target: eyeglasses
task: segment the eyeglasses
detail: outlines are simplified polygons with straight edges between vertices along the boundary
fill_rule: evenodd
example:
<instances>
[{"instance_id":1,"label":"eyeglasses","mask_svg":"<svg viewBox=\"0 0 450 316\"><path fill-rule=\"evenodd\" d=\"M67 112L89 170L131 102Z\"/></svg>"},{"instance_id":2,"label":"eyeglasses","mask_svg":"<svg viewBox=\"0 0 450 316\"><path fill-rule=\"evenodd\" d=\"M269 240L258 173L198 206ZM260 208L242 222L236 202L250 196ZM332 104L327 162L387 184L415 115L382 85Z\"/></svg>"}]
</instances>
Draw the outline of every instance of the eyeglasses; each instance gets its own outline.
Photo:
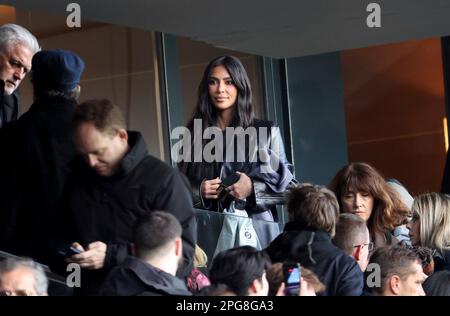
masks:
<instances>
[{"instance_id":1,"label":"eyeglasses","mask_svg":"<svg viewBox=\"0 0 450 316\"><path fill-rule=\"evenodd\" d=\"M370 253L374 248L374 243L372 242L368 242L370 243L365 243L353 246L355 247L364 246L368 246L368 249Z\"/></svg>"}]
</instances>

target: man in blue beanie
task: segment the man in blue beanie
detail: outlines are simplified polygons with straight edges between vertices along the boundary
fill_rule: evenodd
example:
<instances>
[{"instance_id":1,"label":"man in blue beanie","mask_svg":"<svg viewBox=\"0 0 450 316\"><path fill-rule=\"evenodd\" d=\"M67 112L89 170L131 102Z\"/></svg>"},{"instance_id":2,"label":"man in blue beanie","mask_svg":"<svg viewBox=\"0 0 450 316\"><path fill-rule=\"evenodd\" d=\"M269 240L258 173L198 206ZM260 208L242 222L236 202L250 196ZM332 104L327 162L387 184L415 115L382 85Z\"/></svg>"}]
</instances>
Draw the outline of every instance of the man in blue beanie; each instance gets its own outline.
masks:
<instances>
[{"instance_id":1,"label":"man in blue beanie","mask_svg":"<svg viewBox=\"0 0 450 316\"><path fill-rule=\"evenodd\" d=\"M47 262L47 247L51 239L50 232L58 226L57 204L69 169L69 162L76 156L72 138L71 123L80 90L79 82L84 68L84 61L74 53L61 50L49 50L36 53L32 60L32 78L34 101L29 110L16 121L6 124L0 131L0 147L6 149L8 160L2 171L2 180L9 185L0 194L0 249L19 255L30 256L41 262Z\"/></svg>"}]
</instances>

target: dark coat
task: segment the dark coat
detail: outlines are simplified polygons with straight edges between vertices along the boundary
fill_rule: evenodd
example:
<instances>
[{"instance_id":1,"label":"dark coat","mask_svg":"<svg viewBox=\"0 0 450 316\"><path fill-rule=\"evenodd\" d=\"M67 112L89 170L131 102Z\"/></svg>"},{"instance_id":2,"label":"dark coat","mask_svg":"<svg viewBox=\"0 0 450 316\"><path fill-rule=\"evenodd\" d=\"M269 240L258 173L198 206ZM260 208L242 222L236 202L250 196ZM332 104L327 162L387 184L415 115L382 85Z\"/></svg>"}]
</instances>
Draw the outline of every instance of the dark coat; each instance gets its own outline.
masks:
<instances>
[{"instance_id":1,"label":"dark coat","mask_svg":"<svg viewBox=\"0 0 450 316\"><path fill-rule=\"evenodd\" d=\"M187 296L193 295L188 290L184 282L180 279L174 276L156 268L135 257L129 256L122 264L111 271L107 277L100 290L100 295L109 296L164 296L168 295Z\"/></svg>"},{"instance_id":2,"label":"dark coat","mask_svg":"<svg viewBox=\"0 0 450 316\"><path fill-rule=\"evenodd\" d=\"M13 121L17 120L18 115L19 111L19 99L16 93L14 93L10 95L4 95L4 90L3 92L0 86L0 128L7 123ZM0 83L1 85L3 82Z\"/></svg>"},{"instance_id":3,"label":"dark coat","mask_svg":"<svg viewBox=\"0 0 450 316\"><path fill-rule=\"evenodd\" d=\"M200 186L203 180L209 180L219 177L223 180L237 171L242 172L251 178L253 185L254 193L247 198L245 202L239 200L239 208L244 208L251 217L267 220L274 219L263 214L271 211L275 211L275 205L284 203L284 193L293 178L292 172L294 168L287 160L279 129L273 122L263 120L255 119L252 127L256 128L257 145L266 144L265 152L271 155L272 161L276 163L278 170L273 170L261 172L262 159L258 152L258 160L252 162L252 156L249 155L248 145L244 148L238 146L234 146L234 161L226 161L227 157L232 155L227 154L228 147L226 144L226 133L224 133L224 162L180 163L179 168L186 174L191 184L194 204L198 208L207 209L220 212L229 207L230 203L235 200L230 194L227 198L216 200L211 200L203 199L200 192ZM262 140L259 128L263 128L267 130L267 140ZM244 151L242 156L246 158L242 163L238 158L238 151ZM277 161L272 158L276 156Z\"/></svg>"},{"instance_id":4,"label":"dark coat","mask_svg":"<svg viewBox=\"0 0 450 316\"><path fill-rule=\"evenodd\" d=\"M444 250L442 253L438 252L437 251L435 255L433 258L435 264L435 268L434 271L438 271L445 270L450 271L450 251L448 250Z\"/></svg>"},{"instance_id":5,"label":"dark coat","mask_svg":"<svg viewBox=\"0 0 450 316\"><path fill-rule=\"evenodd\" d=\"M145 143L140 133L136 132L128 132L130 150L122 160L120 170L114 175L110 177L101 177L85 163L81 157L77 157L73 165L73 171L69 177L64 195L63 207L67 215L66 240L70 242L80 242L85 248L90 242L101 241L107 243L107 250L104 269L96 270L83 270L84 283L88 294L95 294L96 289L103 281L110 269L124 261L127 255L131 255L132 228L136 219L143 214L155 210L163 210L171 213L179 220L183 229L182 235L184 264L179 273L179 277L187 277L193 265L194 247L196 243L196 223L187 179L175 169L158 159L148 154Z\"/></svg>"},{"instance_id":6,"label":"dark coat","mask_svg":"<svg viewBox=\"0 0 450 316\"><path fill-rule=\"evenodd\" d=\"M2 182L5 186L0 192L1 230L0 237L0 248L17 254L36 257L39 261L45 260L45 255L42 251L47 243L49 237L47 233L53 225L58 225L54 221L60 196L69 170L68 165L75 155L71 129L72 116L77 104L75 99L60 97L42 97L37 100L19 120L6 124L0 131L0 146L7 149L0 159L3 163Z\"/></svg>"},{"instance_id":7,"label":"dark coat","mask_svg":"<svg viewBox=\"0 0 450 316\"><path fill-rule=\"evenodd\" d=\"M330 235L323 231L317 230L307 229L296 223L290 222L286 224L284 232L273 241L266 250L273 262L295 261L314 272L326 287L325 295L330 296L358 296L362 294L363 288L363 274L359 266L354 259L332 244Z\"/></svg>"}]
</instances>

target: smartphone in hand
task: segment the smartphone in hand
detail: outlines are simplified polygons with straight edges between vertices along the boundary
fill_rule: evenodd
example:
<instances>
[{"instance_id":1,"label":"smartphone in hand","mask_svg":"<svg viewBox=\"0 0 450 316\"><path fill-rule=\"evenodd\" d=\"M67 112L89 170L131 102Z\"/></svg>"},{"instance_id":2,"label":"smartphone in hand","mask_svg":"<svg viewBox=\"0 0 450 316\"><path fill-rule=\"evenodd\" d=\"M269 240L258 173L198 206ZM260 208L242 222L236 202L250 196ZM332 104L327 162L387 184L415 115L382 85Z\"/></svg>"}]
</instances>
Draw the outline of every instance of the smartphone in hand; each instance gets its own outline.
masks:
<instances>
[{"instance_id":1,"label":"smartphone in hand","mask_svg":"<svg viewBox=\"0 0 450 316\"><path fill-rule=\"evenodd\" d=\"M222 180L221 185L225 187L225 188L230 186L239 181L240 177L238 174L234 173L231 174Z\"/></svg>"},{"instance_id":2,"label":"smartphone in hand","mask_svg":"<svg viewBox=\"0 0 450 316\"><path fill-rule=\"evenodd\" d=\"M58 253L63 256L67 258L73 256L73 255L81 253L82 251L70 245L64 245L58 249Z\"/></svg>"},{"instance_id":3,"label":"smartphone in hand","mask_svg":"<svg viewBox=\"0 0 450 316\"><path fill-rule=\"evenodd\" d=\"M219 194L219 199L222 199L228 196L228 192L225 189L230 186L239 181L240 177L238 174L234 173L226 177L227 178L222 179L222 181L220 184L218 189L217 190Z\"/></svg>"},{"instance_id":4,"label":"smartphone in hand","mask_svg":"<svg viewBox=\"0 0 450 316\"><path fill-rule=\"evenodd\" d=\"M284 263L283 265L283 269L285 288L285 295L288 296L298 296L300 291L301 273L301 267L299 263Z\"/></svg>"}]
</instances>

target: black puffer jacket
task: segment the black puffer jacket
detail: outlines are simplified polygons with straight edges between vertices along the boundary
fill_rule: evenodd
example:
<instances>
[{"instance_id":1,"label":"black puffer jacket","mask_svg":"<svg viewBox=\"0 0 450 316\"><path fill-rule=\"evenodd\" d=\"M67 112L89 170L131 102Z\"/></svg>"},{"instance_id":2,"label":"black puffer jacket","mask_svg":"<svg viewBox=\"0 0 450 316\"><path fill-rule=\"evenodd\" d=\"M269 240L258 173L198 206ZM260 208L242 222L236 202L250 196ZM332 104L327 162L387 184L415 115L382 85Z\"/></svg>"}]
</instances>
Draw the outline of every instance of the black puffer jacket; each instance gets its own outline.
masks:
<instances>
[{"instance_id":1,"label":"black puffer jacket","mask_svg":"<svg viewBox=\"0 0 450 316\"><path fill-rule=\"evenodd\" d=\"M291 222L286 224L284 232L277 237L269 246L266 250L273 262L294 261L298 262L307 268L312 270L326 287L325 295L330 296L358 296L362 294L363 288L363 274L356 261L332 244L330 235L323 231L319 230L308 229L296 223Z\"/></svg>"}]
</instances>

